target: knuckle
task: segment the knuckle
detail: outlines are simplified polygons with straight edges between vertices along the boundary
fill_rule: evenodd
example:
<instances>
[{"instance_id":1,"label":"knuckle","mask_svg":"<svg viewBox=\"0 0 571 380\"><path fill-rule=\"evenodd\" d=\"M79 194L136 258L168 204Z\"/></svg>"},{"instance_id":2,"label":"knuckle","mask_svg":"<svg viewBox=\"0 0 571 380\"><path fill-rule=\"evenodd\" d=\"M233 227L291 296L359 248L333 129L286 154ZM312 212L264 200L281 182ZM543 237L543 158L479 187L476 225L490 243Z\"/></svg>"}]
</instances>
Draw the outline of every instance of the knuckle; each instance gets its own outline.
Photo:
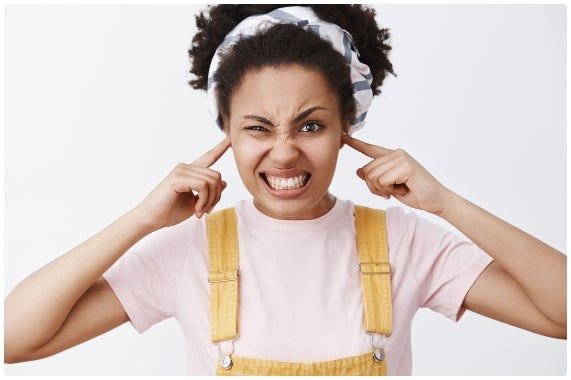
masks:
<instances>
[{"instance_id":1,"label":"knuckle","mask_svg":"<svg viewBox=\"0 0 571 380\"><path fill-rule=\"evenodd\" d=\"M174 168L171 173L174 177L176 179L180 179L184 178L184 174L186 171L186 165L182 163L178 163Z\"/></svg>"},{"instance_id":2,"label":"knuckle","mask_svg":"<svg viewBox=\"0 0 571 380\"><path fill-rule=\"evenodd\" d=\"M180 171L185 170L186 166L187 165L183 163L179 163L175 166L174 171Z\"/></svg>"},{"instance_id":3,"label":"knuckle","mask_svg":"<svg viewBox=\"0 0 571 380\"><path fill-rule=\"evenodd\" d=\"M221 181L221 173L220 173L217 171L210 169L208 169L207 173L210 181L212 181L212 183L217 183Z\"/></svg>"},{"instance_id":4,"label":"knuckle","mask_svg":"<svg viewBox=\"0 0 571 380\"><path fill-rule=\"evenodd\" d=\"M198 186L196 186L198 191L203 195L203 196L207 194L208 186L209 185L205 182L203 181L202 180Z\"/></svg>"},{"instance_id":5,"label":"knuckle","mask_svg":"<svg viewBox=\"0 0 571 380\"><path fill-rule=\"evenodd\" d=\"M386 186L391 184L391 180L385 177L381 176L375 179L375 182L381 186Z\"/></svg>"},{"instance_id":6,"label":"knuckle","mask_svg":"<svg viewBox=\"0 0 571 380\"><path fill-rule=\"evenodd\" d=\"M370 191L374 193L376 192L376 186L374 184L367 180L366 183Z\"/></svg>"},{"instance_id":7,"label":"knuckle","mask_svg":"<svg viewBox=\"0 0 571 380\"><path fill-rule=\"evenodd\" d=\"M183 172L182 171L177 169L178 170L174 170L171 174L172 181L177 182L181 182L184 178Z\"/></svg>"}]
</instances>

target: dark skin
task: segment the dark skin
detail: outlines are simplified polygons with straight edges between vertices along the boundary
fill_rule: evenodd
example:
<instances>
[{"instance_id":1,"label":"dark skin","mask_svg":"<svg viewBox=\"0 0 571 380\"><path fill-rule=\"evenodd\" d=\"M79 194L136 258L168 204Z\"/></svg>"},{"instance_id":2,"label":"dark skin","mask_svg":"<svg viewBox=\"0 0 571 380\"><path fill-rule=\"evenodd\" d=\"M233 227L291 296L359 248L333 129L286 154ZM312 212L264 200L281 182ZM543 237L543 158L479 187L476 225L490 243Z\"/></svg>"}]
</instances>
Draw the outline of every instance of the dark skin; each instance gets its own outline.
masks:
<instances>
[{"instance_id":1,"label":"dark skin","mask_svg":"<svg viewBox=\"0 0 571 380\"><path fill-rule=\"evenodd\" d=\"M210 168L231 146L230 138L226 137L209 151L189 164L179 164L142 202L99 233L26 278L5 298L5 363L33 360L52 355L104 333L128 321L128 316L102 275L114 263L136 242L150 233L164 227L174 225L194 215L201 217L214 208L226 186L221 174ZM558 338L566 338L566 256L531 236L494 216L456 194L442 185L424 168L402 149L392 150L355 139L342 132L343 125L340 121L335 132L337 150L346 145L371 158L370 162L357 170L357 175L373 193L382 197L394 197L406 205L438 215L459 230L495 259L483 272L466 295L463 305L474 312L541 334ZM274 88L281 75L269 84ZM290 104L290 109L299 109L298 104ZM297 101L291 96L283 101ZM299 81L300 87L307 81ZM51 302L43 302L48 296Z\"/></svg>"}]
</instances>

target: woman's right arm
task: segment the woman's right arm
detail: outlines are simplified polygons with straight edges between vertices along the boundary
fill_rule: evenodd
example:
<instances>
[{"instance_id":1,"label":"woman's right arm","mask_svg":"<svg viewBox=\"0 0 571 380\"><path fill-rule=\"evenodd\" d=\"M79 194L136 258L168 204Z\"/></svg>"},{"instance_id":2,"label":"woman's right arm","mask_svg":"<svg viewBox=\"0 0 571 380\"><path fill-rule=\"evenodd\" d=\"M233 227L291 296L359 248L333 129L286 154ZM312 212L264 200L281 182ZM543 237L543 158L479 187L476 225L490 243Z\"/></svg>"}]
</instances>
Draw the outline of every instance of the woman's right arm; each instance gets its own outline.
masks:
<instances>
[{"instance_id":1,"label":"woman's right arm","mask_svg":"<svg viewBox=\"0 0 571 380\"><path fill-rule=\"evenodd\" d=\"M5 362L10 363L31 360L51 355L111 329L128 320L125 312L109 287L101 276L114 262L136 242L148 233L145 229L138 225L136 211L134 209L88 240L48 264L29 276L14 288L5 300L4 342Z\"/></svg>"},{"instance_id":2,"label":"woman's right arm","mask_svg":"<svg viewBox=\"0 0 571 380\"><path fill-rule=\"evenodd\" d=\"M13 289L4 302L4 337L5 363L12 363L37 359L55 354L101 334L127 321L128 316L111 289L102 276L129 248L146 235L163 227L175 225L195 214L200 217L211 210L219 200L225 184L219 173L208 168L230 147L229 139L225 139L210 151L190 164L179 164L140 204L94 236L30 275Z\"/></svg>"}]
</instances>

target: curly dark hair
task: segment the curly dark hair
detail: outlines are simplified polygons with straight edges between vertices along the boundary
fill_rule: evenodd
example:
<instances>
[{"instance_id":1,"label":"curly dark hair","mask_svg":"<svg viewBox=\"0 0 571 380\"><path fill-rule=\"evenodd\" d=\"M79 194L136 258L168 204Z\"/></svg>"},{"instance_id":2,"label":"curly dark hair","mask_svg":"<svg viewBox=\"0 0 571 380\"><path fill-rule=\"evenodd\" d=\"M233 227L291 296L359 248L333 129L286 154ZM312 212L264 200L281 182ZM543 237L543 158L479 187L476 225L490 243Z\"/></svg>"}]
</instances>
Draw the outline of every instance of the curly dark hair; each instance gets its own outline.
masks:
<instances>
[{"instance_id":1,"label":"curly dark hair","mask_svg":"<svg viewBox=\"0 0 571 380\"><path fill-rule=\"evenodd\" d=\"M349 122L355 115L355 102L352 95L352 85L350 79L350 70L341 54L331 48L331 44L313 33L291 24L277 24L254 36L236 43L220 62L216 75L218 86L218 104L222 120L229 115L229 102L233 91L247 71L264 67L293 63L300 64L323 74L332 89L338 94L342 119ZM388 73L394 74L392 65L388 57L391 48L387 41L390 37L388 29L380 29L375 19L375 9L360 5L308 5L321 20L336 24L350 33L360 54L359 60L368 65L373 76L371 87L375 96L381 93L380 88ZM245 5L222 4L210 7L196 15L196 23L198 31L194 37L189 52L192 62L191 73L196 77L188 83L195 89L207 90L209 66L216 50L225 37L236 25L249 16L268 13L275 9L290 5L268 4L249 4Z\"/></svg>"}]
</instances>

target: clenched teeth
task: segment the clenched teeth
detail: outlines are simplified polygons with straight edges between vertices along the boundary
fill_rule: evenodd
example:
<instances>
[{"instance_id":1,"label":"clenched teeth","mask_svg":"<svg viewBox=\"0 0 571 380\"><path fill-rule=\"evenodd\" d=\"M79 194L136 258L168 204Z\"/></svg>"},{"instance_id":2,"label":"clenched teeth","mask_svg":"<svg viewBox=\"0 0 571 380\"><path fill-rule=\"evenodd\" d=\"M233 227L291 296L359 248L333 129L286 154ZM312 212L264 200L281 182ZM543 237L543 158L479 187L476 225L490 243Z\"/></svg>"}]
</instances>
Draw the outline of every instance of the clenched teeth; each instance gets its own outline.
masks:
<instances>
[{"instance_id":1,"label":"clenched teeth","mask_svg":"<svg viewBox=\"0 0 571 380\"><path fill-rule=\"evenodd\" d=\"M304 186L307 182L310 176L309 173L305 175L301 175L287 178L271 176L272 175L264 175L263 177L273 190L288 190L300 188Z\"/></svg>"}]
</instances>

